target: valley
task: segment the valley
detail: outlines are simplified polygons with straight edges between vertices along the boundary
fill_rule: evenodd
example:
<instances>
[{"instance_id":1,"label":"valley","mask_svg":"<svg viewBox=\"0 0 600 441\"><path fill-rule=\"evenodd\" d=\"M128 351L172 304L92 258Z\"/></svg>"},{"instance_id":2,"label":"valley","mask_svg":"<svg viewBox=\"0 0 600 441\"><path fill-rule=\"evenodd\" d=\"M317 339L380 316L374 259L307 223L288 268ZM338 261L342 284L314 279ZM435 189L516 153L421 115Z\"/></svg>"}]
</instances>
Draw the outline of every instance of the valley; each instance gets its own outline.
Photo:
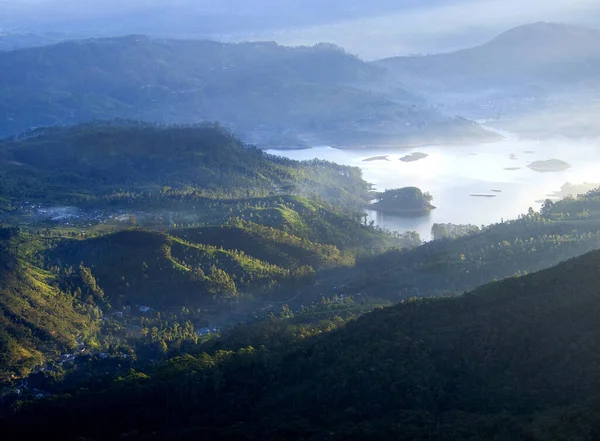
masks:
<instances>
[{"instance_id":1,"label":"valley","mask_svg":"<svg viewBox=\"0 0 600 441\"><path fill-rule=\"evenodd\" d=\"M104 2L84 11L69 0L0 5L0 432L5 440L207 440L594 441L600 432L598 290L600 283L600 132L598 122L600 32L580 24L521 23L539 5L518 9L518 27L507 3L488 2L481 26L473 26L483 7L436 0L410 6L386 0L383 4L256 1L137 3ZM356 25L355 35L338 35L358 47L374 35L358 31L370 23L399 19L398 10L416 22L429 24L409 39L371 50L392 56L381 60L365 59L329 42L284 47L280 41ZM457 51L422 54L394 53L393 47L457 46L456 26L471 35L488 35L507 21L514 27ZM444 16L430 22L421 14L428 8ZM28 22L47 22L44 29L25 29ZM275 35L277 41L254 41L261 35ZM118 27L147 33L123 35Z\"/></svg>"}]
</instances>

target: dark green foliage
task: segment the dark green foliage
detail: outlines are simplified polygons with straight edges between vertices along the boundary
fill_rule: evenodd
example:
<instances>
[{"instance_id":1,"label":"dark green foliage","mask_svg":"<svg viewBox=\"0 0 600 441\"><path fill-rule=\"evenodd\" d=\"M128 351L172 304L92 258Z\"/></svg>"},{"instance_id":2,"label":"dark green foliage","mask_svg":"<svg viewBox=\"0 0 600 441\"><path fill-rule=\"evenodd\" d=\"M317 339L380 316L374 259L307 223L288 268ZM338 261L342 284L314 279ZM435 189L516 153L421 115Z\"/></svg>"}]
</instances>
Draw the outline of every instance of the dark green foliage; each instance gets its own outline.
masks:
<instances>
[{"instance_id":1,"label":"dark green foliage","mask_svg":"<svg viewBox=\"0 0 600 441\"><path fill-rule=\"evenodd\" d=\"M153 434L153 439L323 439L478 440L551 440L594 439L600 430L597 418L600 377L600 347L598 329L600 270L600 253L595 252L535 274L494 283L459 297L407 301L391 308L377 310L341 326L331 325L328 332L291 330L282 319L272 318L254 329L236 329L222 340L221 347L208 346L206 354L181 356L143 374L134 372L103 389L25 406L10 419L17 437L37 430L26 422L35 416L40 431L69 439L92 435L97 439L112 439L122 433Z\"/></svg>"},{"instance_id":2,"label":"dark green foliage","mask_svg":"<svg viewBox=\"0 0 600 441\"><path fill-rule=\"evenodd\" d=\"M47 356L55 356L59 353L76 346L76 341L83 341L95 332L100 313L94 306L94 302L84 303L66 290L60 290L59 277L49 272L43 271L21 259L22 248L27 247L27 243L5 229L0 229L2 236L12 235L10 239L0 240L0 382L16 377L27 375L34 368L40 365ZM90 286L94 280L85 268L82 272L85 281L80 286L87 287L97 295L102 292L95 286Z\"/></svg>"},{"instance_id":3,"label":"dark green foliage","mask_svg":"<svg viewBox=\"0 0 600 441\"><path fill-rule=\"evenodd\" d=\"M431 204L433 197L428 193L423 193L418 187L406 187L404 188L387 190L381 193L377 194L377 201L369 207L375 210L394 213L418 213L427 212L436 207Z\"/></svg>"},{"instance_id":4,"label":"dark green foliage","mask_svg":"<svg viewBox=\"0 0 600 441\"><path fill-rule=\"evenodd\" d=\"M362 179L360 169L342 166L324 161L299 162L266 154L256 148L244 145L225 130L213 125L186 127L160 127L134 122L115 121L111 123L92 123L65 128L54 128L35 131L17 140L5 141L0 145L0 196L40 200L55 203L81 204L87 200L124 192L141 200L175 192L176 197L195 193L204 196L226 196L236 194L245 196L284 193L283 188L293 184L296 193L307 195L317 193L326 199L342 205L362 203L369 190L369 185Z\"/></svg>"},{"instance_id":5,"label":"dark green foliage","mask_svg":"<svg viewBox=\"0 0 600 441\"><path fill-rule=\"evenodd\" d=\"M466 236L453 239L436 240L413 250L393 251L360 263L358 267L364 270L361 277L351 291L367 293L379 297L398 300L414 296L433 296L449 292L462 292L492 281L540 270L555 265L561 261L600 248L600 193L591 192L576 199L571 198L544 206L541 214L532 210L518 219L485 227Z\"/></svg>"},{"instance_id":6,"label":"dark green foliage","mask_svg":"<svg viewBox=\"0 0 600 441\"><path fill-rule=\"evenodd\" d=\"M480 233L480 228L474 225L468 225L444 224L435 223L432 227L432 231L431 231L433 240L448 239L454 239L460 237Z\"/></svg>"}]
</instances>

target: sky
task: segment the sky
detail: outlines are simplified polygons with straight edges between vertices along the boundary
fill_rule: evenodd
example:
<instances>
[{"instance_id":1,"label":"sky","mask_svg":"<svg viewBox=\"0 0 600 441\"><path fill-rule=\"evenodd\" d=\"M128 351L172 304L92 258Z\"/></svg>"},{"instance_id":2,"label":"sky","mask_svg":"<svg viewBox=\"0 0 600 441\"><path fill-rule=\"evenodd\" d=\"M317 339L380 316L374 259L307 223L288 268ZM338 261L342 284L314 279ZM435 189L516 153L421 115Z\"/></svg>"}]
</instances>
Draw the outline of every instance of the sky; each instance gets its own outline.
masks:
<instances>
[{"instance_id":1,"label":"sky","mask_svg":"<svg viewBox=\"0 0 600 441\"><path fill-rule=\"evenodd\" d=\"M485 42L499 33L515 26L540 21L564 22L600 28L600 0L595 0L0 0L0 28L73 33L88 36L104 36L140 33L174 37L195 36L233 41L250 40L272 40L289 45L312 44L324 41L337 44L365 59L371 59L415 53L444 52Z\"/></svg>"}]
</instances>

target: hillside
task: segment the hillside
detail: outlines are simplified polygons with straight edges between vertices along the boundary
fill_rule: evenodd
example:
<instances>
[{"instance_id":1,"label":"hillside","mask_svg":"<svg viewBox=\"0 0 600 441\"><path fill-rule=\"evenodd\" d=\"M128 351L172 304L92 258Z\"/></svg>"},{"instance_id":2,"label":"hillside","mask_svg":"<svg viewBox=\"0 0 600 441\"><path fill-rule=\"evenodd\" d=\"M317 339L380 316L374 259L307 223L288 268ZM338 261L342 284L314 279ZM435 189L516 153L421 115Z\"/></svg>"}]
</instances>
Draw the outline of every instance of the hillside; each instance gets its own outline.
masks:
<instances>
[{"instance_id":1,"label":"hillside","mask_svg":"<svg viewBox=\"0 0 600 441\"><path fill-rule=\"evenodd\" d=\"M553 203L548 200L540 214L532 210L516 219L488 226L482 229L476 227L465 236L431 241L413 250L393 251L357 263L356 281L348 285L346 291L365 295L380 296L395 301L415 296L437 296L453 292L459 293L493 281L541 270L557 264L562 261L600 248L600 192L592 191L587 194Z\"/></svg>"},{"instance_id":2,"label":"hillside","mask_svg":"<svg viewBox=\"0 0 600 441\"><path fill-rule=\"evenodd\" d=\"M412 247L420 244L419 238L412 235L393 235L369 226L325 203L292 196L234 201L224 206L214 201L206 208L213 223L202 226L155 230L121 224L113 230L83 227L69 229L60 225L0 229L0 360L0 408L6 380L13 375L24 375L49 363L48 372L57 369L56 361L76 346L85 348L86 356L121 348L123 352L136 350L139 358L147 361L161 353L156 336L152 333L152 341L145 341L139 330L149 319L163 336L161 341L175 352L179 351L183 340L191 344L198 340L197 329L207 325L224 327L273 308L272 302L282 305L290 298L300 298L307 306L329 292L329 279L337 279L337 272L348 272L358 256L372 255L394 247Z\"/></svg>"},{"instance_id":3,"label":"hillside","mask_svg":"<svg viewBox=\"0 0 600 441\"><path fill-rule=\"evenodd\" d=\"M261 348L243 347L236 351L219 351L178 357L144 373L132 372L101 391L83 391L74 396L58 397L26 406L10 419L16 437L40 431L67 439L92 435L99 439L111 439L127 431L140 440L151 433L153 439L285 439L336 439L465 440L533 439L548 440L588 439L600 429L596 416L599 404L600 370L597 316L600 312L597 292L600 281L600 253L594 252L535 274L494 283L459 297L408 301L391 308L377 310L332 331L298 339L294 342L276 346L267 336ZM35 415L39 425L26 424Z\"/></svg>"},{"instance_id":4,"label":"hillside","mask_svg":"<svg viewBox=\"0 0 600 441\"><path fill-rule=\"evenodd\" d=\"M44 362L47 356L53 358L85 341L97 331L101 312L95 308L93 303L86 303L84 298L77 298L60 286L58 277L48 271L44 271L28 262L22 260L19 255L27 245L21 243L16 229L0 228L0 308L0 383L14 376L23 376ZM80 287L85 291L91 288L82 282Z\"/></svg>"},{"instance_id":5,"label":"hillside","mask_svg":"<svg viewBox=\"0 0 600 441\"><path fill-rule=\"evenodd\" d=\"M33 127L70 124L96 119L128 118L165 123L198 123L204 121L218 121L233 129L246 140L268 146L287 140L284 145L307 144L311 145L380 143L392 139L398 144L421 142L442 138L453 140L491 140L497 137L468 121L450 119L410 98L410 94L404 93L402 102L392 101L383 95L363 90L362 85L378 81L382 71L332 45L322 44L312 47L289 48L270 43L227 44L208 41L151 39L143 36L131 36L123 38L72 41L49 46L0 53L0 71L4 72L0 96L0 113L6 116L0 122L0 135L18 134Z\"/></svg>"},{"instance_id":6,"label":"hillside","mask_svg":"<svg viewBox=\"0 0 600 441\"><path fill-rule=\"evenodd\" d=\"M456 112L475 119L486 118L514 119L500 126L512 129L526 130L525 124L518 124L520 118L524 118L540 132L554 129L556 133L577 136L576 129L580 131L589 130L586 125L593 124L593 117L583 118L593 109L597 113L595 102L600 94L600 85L596 73L600 67L600 31L581 27L550 23L536 23L509 30L484 45L446 54L392 58L375 62L376 66L386 69L388 73L387 81L391 84L400 84L410 90L418 90L430 100L441 104L447 111ZM556 131L555 124L566 126ZM543 127L541 121L552 122Z\"/></svg>"},{"instance_id":7,"label":"hillside","mask_svg":"<svg viewBox=\"0 0 600 441\"><path fill-rule=\"evenodd\" d=\"M459 92L520 86L524 88L552 83L565 85L569 82L597 85L592 62L600 63L600 50L598 46L600 39L600 31L596 30L551 23L537 23L512 29L500 35L484 45L451 53L409 57L398 57L377 61L375 65L388 69L407 87L418 89ZM577 63L590 62L588 69L575 69Z\"/></svg>"},{"instance_id":8,"label":"hillside","mask_svg":"<svg viewBox=\"0 0 600 441\"><path fill-rule=\"evenodd\" d=\"M63 240L47 251L46 258L51 264L63 267L77 266L81 262L91 269L100 287L116 307L139 304L149 305L155 309L208 306L218 305L247 297L252 294L269 298L268 293L277 283L291 286L313 275L315 270L353 264L353 254L340 252L335 246L318 244L283 233L278 230L249 223L239 223L237 227L212 227L189 230L178 230L171 235L142 231L125 231L88 240Z\"/></svg>"},{"instance_id":9,"label":"hillside","mask_svg":"<svg viewBox=\"0 0 600 441\"><path fill-rule=\"evenodd\" d=\"M90 269L113 306L144 304L157 309L221 305L242 299L277 300L277 296L292 297L289 293L300 287L309 287L320 270L354 266L356 256L372 255L394 247L413 247L421 244L417 237L392 235L361 224L356 220L312 201L289 197L278 201L274 198L262 201L265 205L261 207L247 208L221 225L173 229L162 233L141 229L125 230L90 238L83 236L62 238L53 241L40 251L47 266L76 267L81 263Z\"/></svg>"},{"instance_id":10,"label":"hillside","mask_svg":"<svg viewBox=\"0 0 600 441\"><path fill-rule=\"evenodd\" d=\"M268 155L257 149L243 144L227 131L212 125L164 127L124 121L85 124L62 128L40 129L17 139L4 140L0 145L0 197L39 200L47 202L78 204L83 201L109 195L116 192L143 193L147 195L155 195L169 191L197 190L206 195L264 195L290 192L308 195L316 193L328 200L343 205L361 204L370 187L362 178L360 169L341 166L323 161L299 162Z\"/></svg>"}]
</instances>

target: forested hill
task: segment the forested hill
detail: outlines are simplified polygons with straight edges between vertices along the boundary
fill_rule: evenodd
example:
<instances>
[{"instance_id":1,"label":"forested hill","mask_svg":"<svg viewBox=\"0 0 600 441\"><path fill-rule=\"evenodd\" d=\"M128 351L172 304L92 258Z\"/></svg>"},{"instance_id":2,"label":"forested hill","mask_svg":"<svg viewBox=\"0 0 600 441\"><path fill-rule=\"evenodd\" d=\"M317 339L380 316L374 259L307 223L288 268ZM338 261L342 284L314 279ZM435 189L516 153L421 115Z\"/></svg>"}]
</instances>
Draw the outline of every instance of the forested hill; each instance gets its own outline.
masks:
<instances>
[{"instance_id":1,"label":"forested hill","mask_svg":"<svg viewBox=\"0 0 600 441\"><path fill-rule=\"evenodd\" d=\"M197 191L208 196L240 195L245 197L288 193L310 195L315 193L327 200L343 205L361 204L366 198L370 187L362 178L360 169L322 161L299 162L266 154L255 148L243 144L226 130L213 125L163 127L125 121L89 123L70 127L58 127L33 131L17 139L4 140L0 144L0 196L4 197L76 204L87 199L108 195L117 191L148 194L155 194L167 191Z\"/></svg>"},{"instance_id":2,"label":"forested hill","mask_svg":"<svg viewBox=\"0 0 600 441\"><path fill-rule=\"evenodd\" d=\"M57 276L21 259L18 251L27 246L21 241L17 228L0 228L0 383L15 375L21 376L29 373L34 368L42 364L48 355L54 356L69 349L74 349L78 343L95 334L99 327L100 309L92 302L86 302L86 296L94 297L98 304L102 305L103 293L95 284L90 284L93 278L81 279L81 271L76 271L73 278L79 281L79 296L72 296L67 286L59 286Z\"/></svg>"},{"instance_id":3,"label":"forested hill","mask_svg":"<svg viewBox=\"0 0 600 441\"><path fill-rule=\"evenodd\" d=\"M263 145L304 143L312 145L377 142L383 139L396 139L398 144L438 140L477 140L496 139L495 135L466 120L445 117L406 92L402 92L402 102L393 101L382 95L366 91L362 85L377 83L381 70L332 45L322 44L312 47L289 48L270 43L250 43L232 44L191 40L161 40L140 36L122 38L73 41L47 46L0 53L0 71L3 77L0 92L0 135L16 134L33 127L70 124L96 119L129 118L166 123L197 123L203 121L220 121L249 141L259 140Z\"/></svg>"},{"instance_id":4,"label":"forested hill","mask_svg":"<svg viewBox=\"0 0 600 441\"><path fill-rule=\"evenodd\" d=\"M426 440L554 440L591 439L600 431L597 415L600 407L597 391L600 387L599 299L600 273L600 253L594 252L538 273L494 283L459 297L408 301L387 309L376 310L338 329L278 346L270 336L268 323L259 333L245 332L255 336L251 347L219 351L179 357L146 372L134 372L106 387L23 406L6 420L15 439L38 433L64 439L93 436L97 439L113 439L126 432L136 439L198 439L360 440L365 439ZM230 345L225 335L222 346Z\"/></svg>"},{"instance_id":5,"label":"forested hill","mask_svg":"<svg viewBox=\"0 0 600 441\"><path fill-rule=\"evenodd\" d=\"M487 226L482 229L477 227L465 236L432 241L412 250L389 252L357 264L356 282L347 288L348 292L361 293L390 299L396 301L414 296L436 296L451 292L463 292L493 281L541 270L557 264L562 261L600 248L600 191L592 191L576 198L569 198L556 202L547 201L539 214L532 209L517 219Z\"/></svg>"}]
</instances>

